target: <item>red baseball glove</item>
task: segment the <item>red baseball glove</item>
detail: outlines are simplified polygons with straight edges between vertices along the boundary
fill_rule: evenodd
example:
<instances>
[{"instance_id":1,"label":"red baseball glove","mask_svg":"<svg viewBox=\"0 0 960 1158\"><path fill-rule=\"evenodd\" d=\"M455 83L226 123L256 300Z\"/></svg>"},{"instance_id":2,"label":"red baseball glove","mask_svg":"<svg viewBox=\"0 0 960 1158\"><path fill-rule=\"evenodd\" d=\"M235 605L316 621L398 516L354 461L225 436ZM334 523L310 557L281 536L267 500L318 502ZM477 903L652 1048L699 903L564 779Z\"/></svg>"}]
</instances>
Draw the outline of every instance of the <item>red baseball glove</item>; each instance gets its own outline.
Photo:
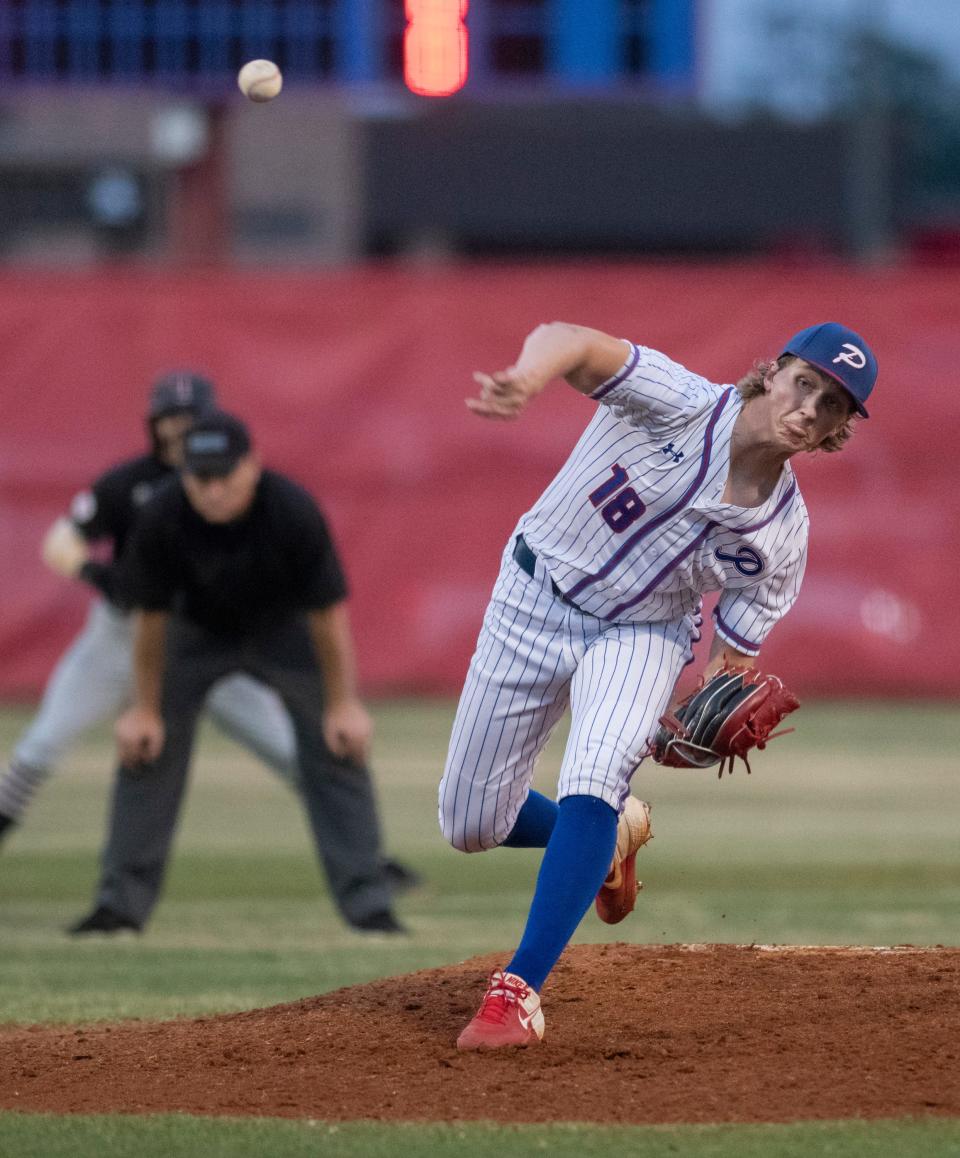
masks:
<instances>
[{"instance_id":1,"label":"red baseball glove","mask_svg":"<svg viewBox=\"0 0 960 1158\"><path fill-rule=\"evenodd\" d=\"M736 758L742 759L750 773L747 753L754 747L762 750L770 739L794 729L772 733L784 717L799 707L799 702L778 677L761 673L749 668L724 667L683 700L674 710L661 717L659 727L650 745L650 751L655 761L664 765L683 768L705 768L720 762L719 777L727 770L731 772Z\"/></svg>"}]
</instances>

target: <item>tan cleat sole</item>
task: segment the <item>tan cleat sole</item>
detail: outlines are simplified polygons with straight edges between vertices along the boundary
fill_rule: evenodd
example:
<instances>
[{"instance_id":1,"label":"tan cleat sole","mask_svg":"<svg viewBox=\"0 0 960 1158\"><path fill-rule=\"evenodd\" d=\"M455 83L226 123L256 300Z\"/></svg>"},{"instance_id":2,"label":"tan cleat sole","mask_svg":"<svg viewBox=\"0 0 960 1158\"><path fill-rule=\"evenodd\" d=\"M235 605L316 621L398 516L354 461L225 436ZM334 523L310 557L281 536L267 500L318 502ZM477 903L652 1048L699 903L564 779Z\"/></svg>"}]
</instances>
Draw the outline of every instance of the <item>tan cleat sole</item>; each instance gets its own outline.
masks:
<instances>
[{"instance_id":1,"label":"tan cleat sole","mask_svg":"<svg viewBox=\"0 0 960 1158\"><path fill-rule=\"evenodd\" d=\"M642 885L636 878L635 860L638 850L652 838L652 830L650 818L650 805L630 795L618 822L617 843L610 872L597 895L595 903L598 916L607 924L618 924L634 909L637 895Z\"/></svg>"}]
</instances>

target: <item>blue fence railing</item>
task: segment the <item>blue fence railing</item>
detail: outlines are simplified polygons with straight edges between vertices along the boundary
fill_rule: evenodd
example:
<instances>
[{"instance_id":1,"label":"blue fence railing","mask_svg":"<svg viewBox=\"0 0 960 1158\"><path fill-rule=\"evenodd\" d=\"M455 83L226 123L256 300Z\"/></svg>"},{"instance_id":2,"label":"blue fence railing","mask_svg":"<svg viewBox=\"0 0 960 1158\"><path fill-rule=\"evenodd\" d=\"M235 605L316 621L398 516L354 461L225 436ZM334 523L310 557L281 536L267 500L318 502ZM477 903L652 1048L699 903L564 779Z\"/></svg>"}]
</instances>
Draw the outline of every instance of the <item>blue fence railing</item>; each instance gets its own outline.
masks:
<instances>
[{"instance_id":1,"label":"blue fence railing","mask_svg":"<svg viewBox=\"0 0 960 1158\"><path fill-rule=\"evenodd\" d=\"M0 84L176 83L213 88L231 83L240 64L256 56L276 59L290 82L359 83L401 81L404 0L0 0ZM693 76L695 0L470 0L467 16L470 68L468 87L491 87L502 81L530 80L557 85L612 87L632 80L684 86Z\"/></svg>"}]
</instances>

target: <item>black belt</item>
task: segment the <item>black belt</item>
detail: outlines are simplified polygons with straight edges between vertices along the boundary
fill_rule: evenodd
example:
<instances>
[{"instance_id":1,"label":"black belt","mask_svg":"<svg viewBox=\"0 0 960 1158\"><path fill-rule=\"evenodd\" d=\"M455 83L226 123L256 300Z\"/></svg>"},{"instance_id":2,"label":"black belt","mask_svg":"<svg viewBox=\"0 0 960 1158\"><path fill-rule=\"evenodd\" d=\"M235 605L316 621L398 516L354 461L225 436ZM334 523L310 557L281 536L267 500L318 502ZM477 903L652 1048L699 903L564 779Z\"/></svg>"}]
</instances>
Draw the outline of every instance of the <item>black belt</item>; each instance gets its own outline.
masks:
<instances>
[{"instance_id":1,"label":"black belt","mask_svg":"<svg viewBox=\"0 0 960 1158\"><path fill-rule=\"evenodd\" d=\"M521 569L532 579L535 575L535 569L537 558L535 553L526 541L523 535L519 534L516 538L513 551L513 558ZM562 591L551 578L551 587L554 594L564 602L575 609L580 610Z\"/></svg>"}]
</instances>

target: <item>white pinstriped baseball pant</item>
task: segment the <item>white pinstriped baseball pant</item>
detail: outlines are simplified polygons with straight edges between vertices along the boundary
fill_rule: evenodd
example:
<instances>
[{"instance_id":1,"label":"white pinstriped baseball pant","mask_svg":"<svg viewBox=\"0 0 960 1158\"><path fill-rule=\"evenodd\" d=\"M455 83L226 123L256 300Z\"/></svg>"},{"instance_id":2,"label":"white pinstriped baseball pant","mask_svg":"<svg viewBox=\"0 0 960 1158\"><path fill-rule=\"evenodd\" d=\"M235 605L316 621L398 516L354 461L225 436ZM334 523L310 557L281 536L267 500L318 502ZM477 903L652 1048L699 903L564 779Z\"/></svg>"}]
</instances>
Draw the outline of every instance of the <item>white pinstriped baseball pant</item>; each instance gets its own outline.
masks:
<instances>
[{"instance_id":1,"label":"white pinstriped baseball pant","mask_svg":"<svg viewBox=\"0 0 960 1158\"><path fill-rule=\"evenodd\" d=\"M699 635L699 616L654 623L610 623L578 611L552 593L551 580L539 558L532 579L515 562L510 539L484 620L456 715L439 796L439 818L444 837L456 848L471 852L494 848L508 838L528 793L538 755L569 704L571 711L571 728L559 776L557 799L576 794L601 798L619 813L629 792L631 778Z\"/></svg>"}]
</instances>

